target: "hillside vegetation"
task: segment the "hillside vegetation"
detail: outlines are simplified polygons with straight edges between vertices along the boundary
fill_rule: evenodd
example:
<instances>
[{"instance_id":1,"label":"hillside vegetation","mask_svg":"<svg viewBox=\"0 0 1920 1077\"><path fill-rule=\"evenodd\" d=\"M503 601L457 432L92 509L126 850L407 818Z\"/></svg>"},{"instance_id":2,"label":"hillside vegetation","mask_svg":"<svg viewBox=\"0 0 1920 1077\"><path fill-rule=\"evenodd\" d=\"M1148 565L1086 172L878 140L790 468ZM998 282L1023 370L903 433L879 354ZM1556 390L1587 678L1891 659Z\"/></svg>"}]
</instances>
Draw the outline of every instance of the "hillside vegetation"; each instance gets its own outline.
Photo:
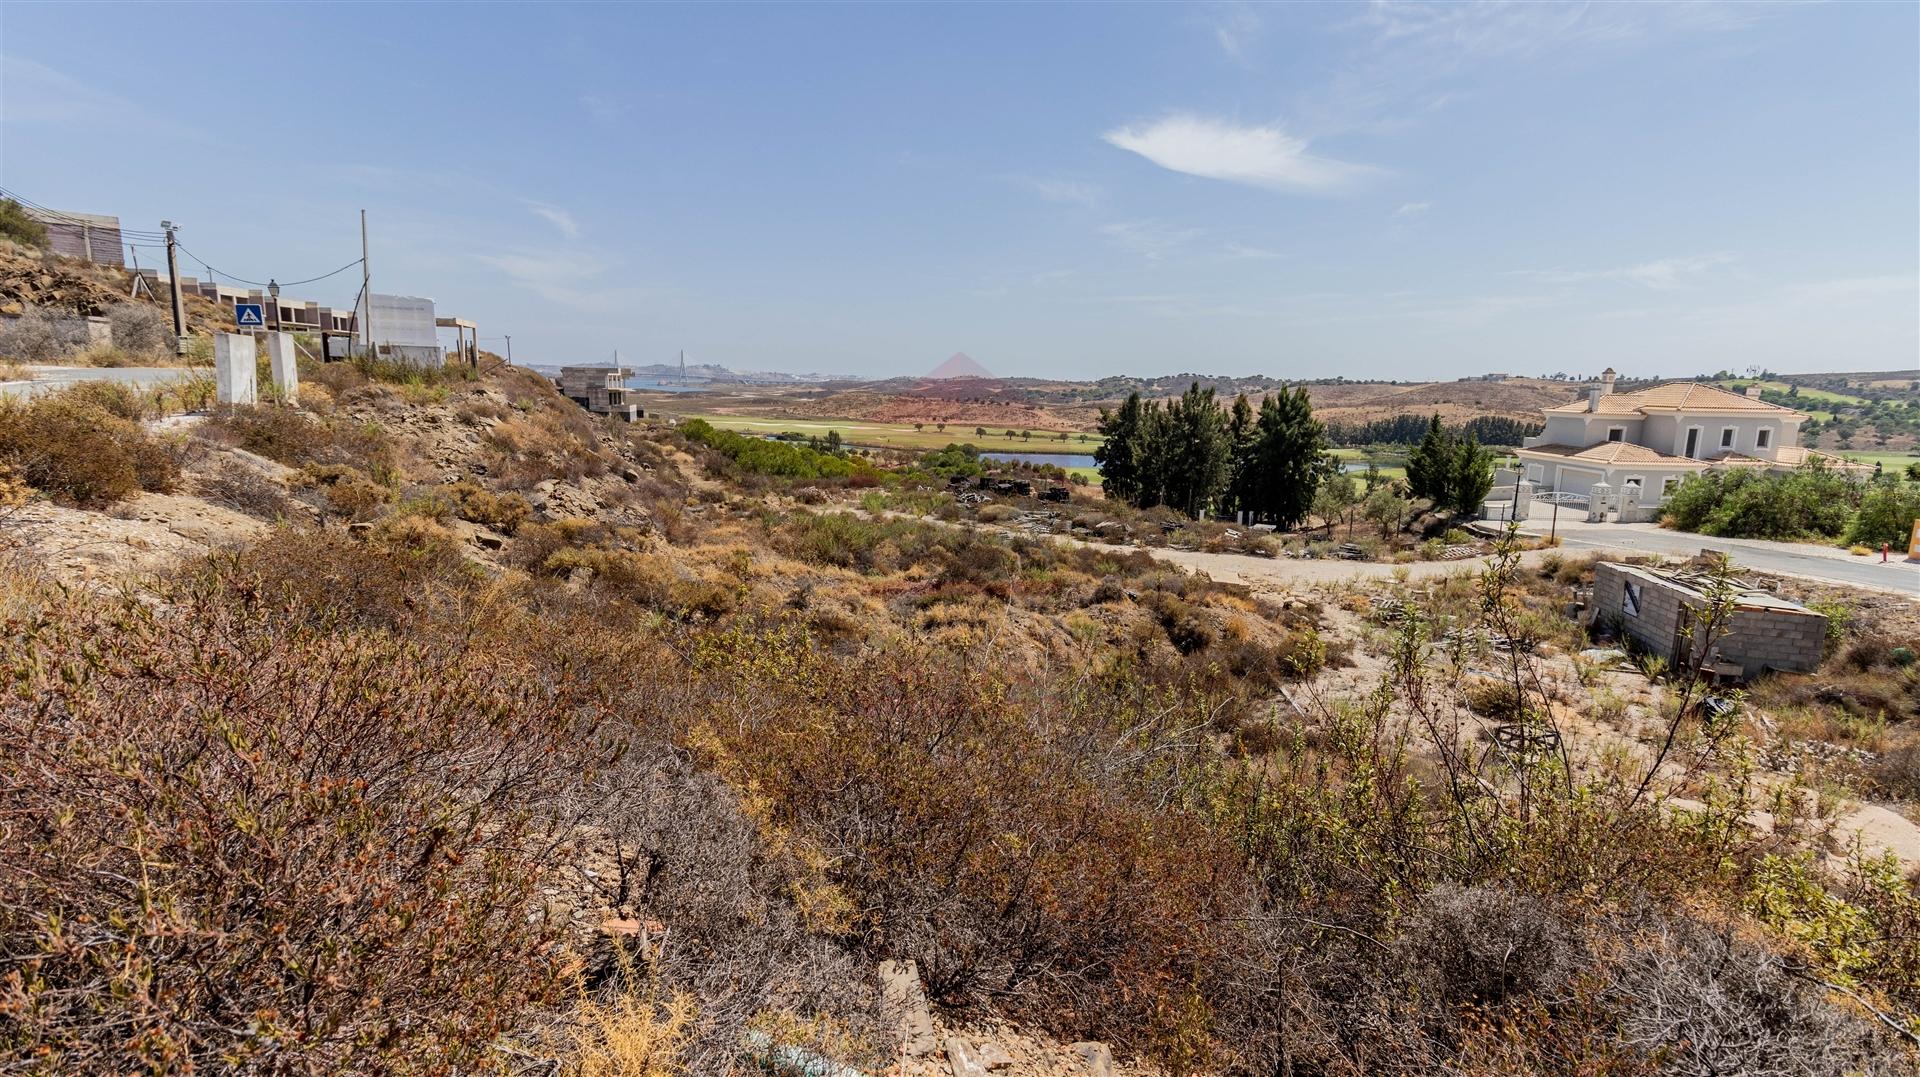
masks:
<instances>
[{"instance_id":1,"label":"hillside vegetation","mask_svg":"<svg viewBox=\"0 0 1920 1077\"><path fill-rule=\"evenodd\" d=\"M1152 1073L1914 1073L1920 1018L1920 898L1892 858L1828 850L1785 792L1768 831L1746 823L1774 787L1754 780L1747 732L1698 706L1699 685L1678 677L1648 710L1659 751L1497 750L1483 715L1530 728L1598 721L1601 696L1553 688L1536 664L1580 643L1563 612L1579 568L1526 562L1509 546L1475 575L1389 595L1260 593L1171 567L1143 550L972 525L940 472L978 460L878 461L689 424L621 426L589 417L532 373L488 363L479 371L308 367L299 408L266 404L156 425L187 401L61 395L0 411L1 610L0 719L0 1067L10 1072L731 1073L757 1068L771 1043L876 1074L897 1063L897 1015L882 1007L877 962L912 958L943 1020L995 1017L1059 1041L1098 1038ZM222 504L253 522L191 557L106 580L67 578L53 536L132 526L162 498ZM1045 504L1004 490L988 506L1006 523ZM1873 675L1911 692L1890 658Z\"/></svg>"}]
</instances>

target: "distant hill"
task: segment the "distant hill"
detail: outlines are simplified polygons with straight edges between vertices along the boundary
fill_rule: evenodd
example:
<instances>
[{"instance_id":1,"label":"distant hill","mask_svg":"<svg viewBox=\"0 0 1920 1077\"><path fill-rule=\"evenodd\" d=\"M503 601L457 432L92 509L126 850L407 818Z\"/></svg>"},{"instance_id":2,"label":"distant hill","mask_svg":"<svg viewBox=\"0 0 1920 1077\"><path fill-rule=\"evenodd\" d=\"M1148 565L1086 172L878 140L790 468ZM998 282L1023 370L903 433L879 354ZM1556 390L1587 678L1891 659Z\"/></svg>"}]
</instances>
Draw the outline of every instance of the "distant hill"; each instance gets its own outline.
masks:
<instances>
[{"instance_id":1,"label":"distant hill","mask_svg":"<svg viewBox=\"0 0 1920 1077\"><path fill-rule=\"evenodd\" d=\"M930 371L924 377L929 380L948 380L970 378L993 380L997 377L975 360L963 352L957 352Z\"/></svg>"}]
</instances>

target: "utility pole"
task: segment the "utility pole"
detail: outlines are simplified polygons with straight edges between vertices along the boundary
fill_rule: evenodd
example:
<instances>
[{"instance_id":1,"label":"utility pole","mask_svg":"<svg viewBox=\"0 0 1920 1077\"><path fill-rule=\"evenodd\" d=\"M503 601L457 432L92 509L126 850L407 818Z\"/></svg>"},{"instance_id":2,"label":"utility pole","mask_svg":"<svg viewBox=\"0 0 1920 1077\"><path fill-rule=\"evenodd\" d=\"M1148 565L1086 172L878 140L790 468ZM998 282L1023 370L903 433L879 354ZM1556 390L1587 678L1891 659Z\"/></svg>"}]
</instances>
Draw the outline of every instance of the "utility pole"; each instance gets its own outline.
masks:
<instances>
[{"instance_id":1,"label":"utility pole","mask_svg":"<svg viewBox=\"0 0 1920 1077\"><path fill-rule=\"evenodd\" d=\"M368 249L366 211L362 208L360 215L363 255L362 259L363 277L362 299L364 304L363 315L363 343L368 350L372 349L371 301L370 282L370 268L368 260Z\"/></svg>"},{"instance_id":2,"label":"utility pole","mask_svg":"<svg viewBox=\"0 0 1920 1077\"><path fill-rule=\"evenodd\" d=\"M161 221L166 238L166 249L170 284L173 322L176 339L176 355L187 355L183 300L181 294L176 250L175 227L171 221Z\"/></svg>"},{"instance_id":3,"label":"utility pole","mask_svg":"<svg viewBox=\"0 0 1920 1077\"><path fill-rule=\"evenodd\" d=\"M506 360L509 365L512 365L511 340L511 335L505 335L504 338L506 345Z\"/></svg>"}]
</instances>

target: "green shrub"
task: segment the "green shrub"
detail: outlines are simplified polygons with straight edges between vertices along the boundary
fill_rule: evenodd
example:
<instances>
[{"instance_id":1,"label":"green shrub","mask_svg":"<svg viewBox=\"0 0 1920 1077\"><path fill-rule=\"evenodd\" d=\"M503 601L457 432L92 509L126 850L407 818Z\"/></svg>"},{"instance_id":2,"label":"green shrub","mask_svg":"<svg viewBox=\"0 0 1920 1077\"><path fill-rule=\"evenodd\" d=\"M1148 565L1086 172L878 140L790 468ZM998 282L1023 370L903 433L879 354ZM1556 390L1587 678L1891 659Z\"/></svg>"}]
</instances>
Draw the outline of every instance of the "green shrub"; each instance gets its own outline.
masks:
<instances>
[{"instance_id":1,"label":"green shrub","mask_svg":"<svg viewBox=\"0 0 1920 1077\"><path fill-rule=\"evenodd\" d=\"M678 431L690 441L711 449L732 461L744 471L795 479L849 478L863 472L872 473L871 465L849 459L835 454L785 442L751 437L716 428L703 420L693 419L682 423Z\"/></svg>"},{"instance_id":2,"label":"green shrub","mask_svg":"<svg viewBox=\"0 0 1920 1077\"><path fill-rule=\"evenodd\" d=\"M1920 520L1920 485L1880 482L1872 485L1861 500L1859 508L1847 530L1845 540L1851 544L1875 547L1886 544L1902 549L1909 540L1916 520Z\"/></svg>"},{"instance_id":3,"label":"green shrub","mask_svg":"<svg viewBox=\"0 0 1920 1077\"><path fill-rule=\"evenodd\" d=\"M1783 540L1838 537L1846 530L1850 516L1861 495L1859 486L1835 470L1811 464L1787 473L1766 472L1755 469L1715 469L1687 479L1669 497L1664 506L1665 522L1678 529L1725 537Z\"/></svg>"}]
</instances>

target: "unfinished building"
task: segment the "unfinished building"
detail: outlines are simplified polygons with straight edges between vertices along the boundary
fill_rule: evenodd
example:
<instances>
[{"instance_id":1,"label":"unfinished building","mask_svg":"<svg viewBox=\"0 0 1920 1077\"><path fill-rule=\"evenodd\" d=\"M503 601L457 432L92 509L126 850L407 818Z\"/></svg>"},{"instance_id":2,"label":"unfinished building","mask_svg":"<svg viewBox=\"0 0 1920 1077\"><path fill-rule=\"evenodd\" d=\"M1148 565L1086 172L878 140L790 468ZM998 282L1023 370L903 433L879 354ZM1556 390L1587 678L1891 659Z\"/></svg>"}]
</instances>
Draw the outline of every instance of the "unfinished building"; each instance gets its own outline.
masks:
<instances>
[{"instance_id":1,"label":"unfinished building","mask_svg":"<svg viewBox=\"0 0 1920 1077\"><path fill-rule=\"evenodd\" d=\"M1603 562L1596 565L1591 610L1597 624L1617 626L1622 634L1677 669L1699 668L1719 676L1748 680L1766 671L1811 672L1819 666L1827 630L1827 616L1779 596L1735 581L1730 621L1710 639L1700 625L1708 605L1709 579L1700 573Z\"/></svg>"},{"instance_id":2,"label":"unfinished building","mask_svg":"<svg viewBox=\"0 0 1920 1077\"><path fill-rule=\"evenodd\" d=\"M562 394L592 413L610 416L630 423L646 416L644 410L627 399L630 393L624 382L635 374L634 369L616 366L563 366L556 382Z\"/></svg>"}]
</instances>

